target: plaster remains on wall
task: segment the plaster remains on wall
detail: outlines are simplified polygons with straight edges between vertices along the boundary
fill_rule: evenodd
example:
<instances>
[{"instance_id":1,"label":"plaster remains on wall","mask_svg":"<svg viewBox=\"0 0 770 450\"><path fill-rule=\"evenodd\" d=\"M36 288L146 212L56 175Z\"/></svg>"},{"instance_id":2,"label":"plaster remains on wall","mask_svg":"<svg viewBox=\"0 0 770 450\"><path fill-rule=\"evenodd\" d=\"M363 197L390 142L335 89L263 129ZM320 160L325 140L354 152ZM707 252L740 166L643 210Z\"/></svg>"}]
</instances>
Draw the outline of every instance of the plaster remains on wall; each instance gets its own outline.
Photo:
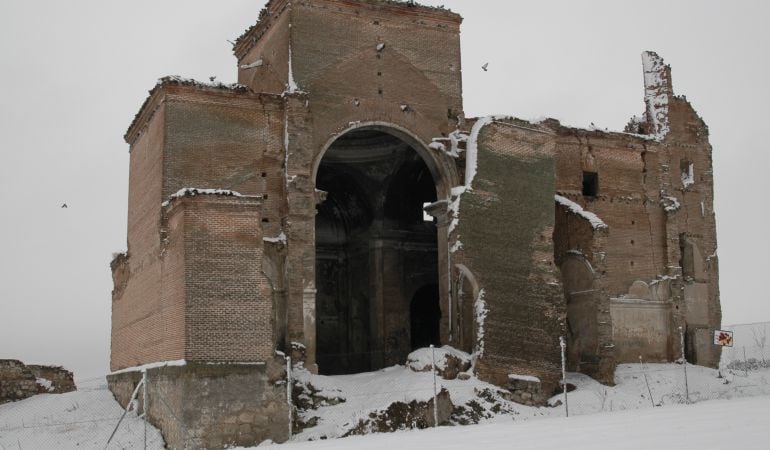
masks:
<instances>
[{"instance_id":1,"label":"plaster remains on wall","mask_svg":"<svg viewBox=\"0 0 770 450\"><path fill-rule=\"evenodd\" d=\"M651 122L652 128L652 133L657 139L662 140L667 135L670 130L669 123L669 98L671 88L668 73L669 68L664 64L663 59L654 52L647 51L642 53L645 89L645 101L647 109L647 117Z\"/></svg>"},{"instance_id":2,"label":"plaster remains on wall","mask_svg":"<svg viewBox=\"0 0 770 450\"><path fill-rule=\"evenodd\" d=\"M476 323L477 327L477 332L476 347L473 356L473 360L474 362L484 354L484 347L485 327L484 329L485 320L489 312L485 299L485 293L484 289L481 289L474 305Z\"/></svg>"}]
</instances>

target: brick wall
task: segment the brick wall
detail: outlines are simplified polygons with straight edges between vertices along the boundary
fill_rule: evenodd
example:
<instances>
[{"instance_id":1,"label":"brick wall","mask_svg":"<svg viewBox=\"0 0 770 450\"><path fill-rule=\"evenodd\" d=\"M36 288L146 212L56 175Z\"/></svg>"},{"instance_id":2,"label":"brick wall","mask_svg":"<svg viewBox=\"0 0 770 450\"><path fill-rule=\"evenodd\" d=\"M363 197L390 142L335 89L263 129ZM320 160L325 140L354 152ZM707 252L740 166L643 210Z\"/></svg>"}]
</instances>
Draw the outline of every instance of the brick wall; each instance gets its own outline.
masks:
<instances>
[{"instance_id":1,"label":"brick wall","mask_svg":"<svg viewBox=\"0 0 770 450\"><path fill-rule=\"evenodd\" d=\"M484 354L478 365L479 377L499 385L507 384L509 374L533 375L542 379L545 393L555 388L560 369L559 337L562 333L565 310L557 269L553 261L554 185L553 135L548 129L529 126L534 132L520 128L520 121L494 122L483 128L479 136L478 157L478 172L474 180L472 192L463 194L460 205L460 219L457 231L464 248L455 254L455 261L468 267L477 279L489 311L484 322Z\"/></svg>"},{"instance_id":2,"label":"brick wall","mask_svg":"<svg viewBox=\"0 0 770 450\"><path fill-rule=\"evenodd\" d=\"M190 317L198 317L189 311L190 290L188 272L190 258L197 258L181 239L169 239L185 232L185 218L166 214L169 208L160 205L180 189L189 187L233 190L245 195L262 198L271 213L258 217L256 207L251 203L250 233L256 241L248 243L253 254L261 243L263 229L271 237L280 233L284 194L283 165L283 101L277 97L247 93L237 90L172 82L165 82L154 89L127 136L131 146L131 168L129 188L128 254L119 256L113 263L114 277L111 366L113 370L159 361L183 359L190 356ZM261 256L248 266L261 269ZM253 360L257 354L253 351L242 356ZM255 291L252 296L262 298L263 293ZM270 355L265 350L259 350L259 355ZM225 225L244 226L236 222ZM272 338L265 341L272 346Z\"/></svg>"},{"instance_id":3,"label":"brick wall","mask_svg":"<svg viewBox=\"0 0 770 450\"><path fill-rule=\"evenodd\" d=\"M124 288L113 292L112 313L111 369L115 370L154 361L179 359L183 357L183 340L166 335L167 323L163 320L169 306L161 300L162 272L160 226L161 219L163 150L165 139L164 106L160 104L154 116L131 146L128 209L128 257L123 264L125 270L130 274Z\"/></svg>"},{"instance_id":4,"label":"brick wall","mask_svg":"<svg viewBox=\"0 0 770 450\"><path fill-rule=\"evenodd\" d=\"M211 196L182 198L174 202L173 209L182 208L184 216L184 232L171 235L170 239L184 242L185 266L186 329L187 337L185 356L186 360L243 362L262 361L272 357L275 346L272 325L273 311L271 287L262 270L263 246L258 200Z\"/></svg>"}]
</instances>

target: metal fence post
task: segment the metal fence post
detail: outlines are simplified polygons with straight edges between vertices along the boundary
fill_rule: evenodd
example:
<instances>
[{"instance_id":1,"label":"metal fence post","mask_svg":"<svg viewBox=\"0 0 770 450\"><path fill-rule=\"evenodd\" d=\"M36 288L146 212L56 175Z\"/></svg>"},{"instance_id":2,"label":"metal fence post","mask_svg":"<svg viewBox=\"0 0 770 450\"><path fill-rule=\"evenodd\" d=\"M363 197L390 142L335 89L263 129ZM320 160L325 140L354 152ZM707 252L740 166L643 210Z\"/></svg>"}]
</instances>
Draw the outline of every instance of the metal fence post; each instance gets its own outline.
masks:
<instances>
[{"instance_id":1,"label":"metal fence post","mask_svg":"<svg viewBox=\"0 0 770 450\"><path fill-rule=\"evenodd\" d=\"M680 332L681 355L681 359L683 364L684 380L685 385L686 403L690 404L689 394L689 390L687 372L687 363L685 349L685 345L684 328L680 326L679 328Z\"/></svg>"},{"instance_id":2,"label":"metal fence post","mask_svg":"<svg viewBox=\"0 0 770 450\"><path fill-rule=\"evenodd\" d=\"M288 425L289 439L291 439L293 432L293 415L292 386L292 370L291 357L286 355L287 386L286 390L288 409Z\"/></svg>"},{"instance_id":3,"label":"metal fence post","mask_svg":"<svg viewBox=\"0 0 770 450\"><path fill-rule=\"evenodd\" d=\"M143 407L144 429L144 449L147 450L147 434L148 412L148 402L147 383L148 379L147 370L144 370L142 375L143 379L142 381L143 389Z\"/></svg>"},{"instance_id":4,"label":"metal fence post","mask_svg":"<svg viewBox=\"0 0 770 450\"><path fill-rule=\"evenodd\" d=\"M568 391L566 373L566 341L563 336L558 339L560 339L561 356L562 368L562 379L564 398L565 412L565 416L569 418L568 395Z\"/></svg>"},{"instance_id":5,"label":"metal fence post","mask_svg":"<svg viewBox=\"0 0 770 450\"><path fill-rule=\"evenodd\" d=\"M434 427L438 427L438 415L437 392L436 365L435 362L435 348L432 343L430 346L432 357L432 361L433 385L433 403L434 409L433 413L434 419Z\"/></svg>"},{"instance_id":6,"label":"metal fence post","mask_svg":"<svg viewBox=\"0 0 770 450\"><path fill-rule=\"evenodd\" d=\"M744 345L743 349L744 369L745 376L748 377L748 369L749 367L747 357L746 348Z\"/></svg>"},{"instance_id":7,"label":"metal fence post","mask_svg":"<svg viewBox=\"0 0 770 450\"><path fill-rule=\"evenodd\" d=\"M640 354L639 358L640 364L645 382L648 392L652 407L654 408L655 406L648 379L646 372L646 368L643 361L643 358Z\"/></svg>"}]
</instances>

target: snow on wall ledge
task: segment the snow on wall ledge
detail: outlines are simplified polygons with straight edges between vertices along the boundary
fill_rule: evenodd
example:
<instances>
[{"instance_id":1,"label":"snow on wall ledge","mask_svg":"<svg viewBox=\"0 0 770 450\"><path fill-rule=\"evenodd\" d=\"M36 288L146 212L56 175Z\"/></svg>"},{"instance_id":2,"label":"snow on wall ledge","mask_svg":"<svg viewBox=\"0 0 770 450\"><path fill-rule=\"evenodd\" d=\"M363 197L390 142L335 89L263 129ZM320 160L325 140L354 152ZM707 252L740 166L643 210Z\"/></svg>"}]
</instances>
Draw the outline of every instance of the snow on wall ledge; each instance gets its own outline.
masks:
<instances>
[{"instance_id":1,"label":"snow on wall ledge","mask_svg":"<svg viewBox=\"0 0 770 450\"><path fill-rule=\"evenodd\" d=\"M183 188L170 196L167 200L162 203L162 207L168 206L172 200L184 197L191 197L199 195L212 195L229 197L250 198L263 198L260 196L252 196L244 195L238 192L230 190L220 189L189 188L188 188Z\"/></svg>"},{"instance_id":2,"label":"snow on wall ledge","mask_svg":"<svg viewBox=\"0 0 770 450\"><path fill-rule=\"evenodd\" d=\"M578 215L584 218L590 222L594 230L601 230L609 228L604 221L595 214L584 210L580 205L560 195L555 195L556 202L569 209L573 213Z\"/></svg>"},{"instance_id":3,"label":"snow on wall ledge","mask_svg":"<svg viewBox=\"0 0 770 450\"><path fill-rule=\"evenodd\" d=\"M201 81L176 75L170 75L158 79L157 86L170 85L190 86L200 88L212 88L226 90L246 92L251 90L248 86L236 83L225 84L227 83L218 82L213 79L209 82Z\"/></svg>"}]
</instances>

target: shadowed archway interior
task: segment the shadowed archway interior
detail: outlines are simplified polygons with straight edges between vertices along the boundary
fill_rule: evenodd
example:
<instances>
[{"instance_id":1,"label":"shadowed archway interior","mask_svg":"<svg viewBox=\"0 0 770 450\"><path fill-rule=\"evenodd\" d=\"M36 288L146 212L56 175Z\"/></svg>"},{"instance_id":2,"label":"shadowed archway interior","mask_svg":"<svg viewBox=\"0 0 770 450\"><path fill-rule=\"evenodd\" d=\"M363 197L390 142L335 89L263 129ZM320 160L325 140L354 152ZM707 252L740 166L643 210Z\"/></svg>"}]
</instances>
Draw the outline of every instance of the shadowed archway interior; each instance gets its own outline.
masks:
<instances>
[{"instance_id":1,"label":"shadowed archway interior","mask_svg":"<svg viewBox=\"0 0 770 450\"><path fill-rule=\"evenodd\" d=\"M403 362L412 348L413 334L410 319L412 300L420 288L438 284L437 229L433 221L424 219L423 205L437 201L435 184L427 165L412 147L397 137L379 129L358 129L347 133L334 142L323 157L318 170L316 188L326 193L325 200L319 204L316 219L316 284L317 362L322 374L341 374L368 371Z\"/></svg>"}]
</instances>

